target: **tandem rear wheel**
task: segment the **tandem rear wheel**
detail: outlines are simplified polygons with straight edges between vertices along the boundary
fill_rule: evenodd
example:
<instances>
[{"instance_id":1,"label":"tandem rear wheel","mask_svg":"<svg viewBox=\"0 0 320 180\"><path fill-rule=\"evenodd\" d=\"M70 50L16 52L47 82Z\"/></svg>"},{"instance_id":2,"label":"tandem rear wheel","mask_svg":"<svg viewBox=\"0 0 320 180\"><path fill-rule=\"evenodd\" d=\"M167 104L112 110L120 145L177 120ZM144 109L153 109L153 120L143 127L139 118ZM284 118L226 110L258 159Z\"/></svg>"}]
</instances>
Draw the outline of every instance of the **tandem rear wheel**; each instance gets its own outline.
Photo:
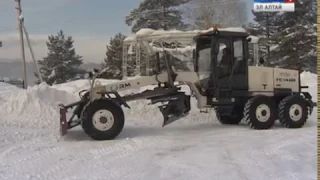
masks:
<instances>
[{"instance_id":1,"label":"tandem rear wheel","mask_svg":"<svg viewBox=\"0 0 320 180\"><path fill-rule=\"evenodd\" d=\"M270 129L274 124L277 118L283 126L287 128L301 128L306 122L308 118L309 112L309 107L307 101L302 96L296 95L291 95L284 98L277 105L272 97L263 96L259 96L249 99L245 105L244 112L244 119L249 125L253 129L263 130L264 129Z\"/></svg>"},{"instance_id":2,"label":"tandem rear wheel","mask_svg":"<svg viewBox=\"0 0 320 180\"><path fill-rule=\"evenodd\" d=\"M289 96L285 98L279 103L279 120L282 125L287 128L301 128L306 122L308 118L309 114L309 107L306 101L303 97L299 96Z\"/></svg>"},{"instance_id":3,"label":"tandem rear wheel","mask_svg":"<svg viewBox=\"0 0 320 180\"><path fill-rule=\"evenodd\" d=\"M250 128L260 130L266 129L270 129L274 124L274 123L277 118L277 108L276 104L272 98L265 96L257 96L248 100L246 104L245 105L243 114L244 116L244 121L249 124Z\"/></svg>"},{"instance_id":4,"label":"tandem rear wheel","mask_svg":"<svg viewBox=\"0 0 320 180\"><path fill-rule=\"evenodd\" d=\"M83 111L82 116L82 123L81 125L85 133L93 139L96 140L109 140L113 139L120 134L124 126L124 114L122 109L119 105L114 102L110 100L104 99L99 99L101 100L96 100L87 104Z\"/></svg>"}]
</instances>

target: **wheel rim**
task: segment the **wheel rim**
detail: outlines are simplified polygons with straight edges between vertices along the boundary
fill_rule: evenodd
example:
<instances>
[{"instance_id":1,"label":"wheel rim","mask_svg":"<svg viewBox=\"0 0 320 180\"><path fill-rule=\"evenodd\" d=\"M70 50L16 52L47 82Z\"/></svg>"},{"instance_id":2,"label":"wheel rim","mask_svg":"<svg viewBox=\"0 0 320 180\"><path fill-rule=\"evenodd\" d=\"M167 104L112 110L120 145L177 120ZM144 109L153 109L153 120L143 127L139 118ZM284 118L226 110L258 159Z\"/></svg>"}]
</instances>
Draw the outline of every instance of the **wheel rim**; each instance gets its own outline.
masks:
<instances>
[{"instance_id":1,"label":"wheel rim","mask_svg":"<svg viewBox=\"0 0 320 180\"><path fill-rule=\"evenodd\" d=\"M94 114L92 119L94 127L99 130L102 131L106 131L110 129L113 126L114 122L114 117L112 113L108 110L104 109L103 110L99 110Z\"/></svg>"},{"instance_id":2,"label":"wheel rim","mask_svg":"<svg viewBox=\"0 0 320 180\"><path fill-rule=\"evenodd\" d=\"M256 110L256 117L258 121L263 122L267 122L269 119L271 115L271 111L268 105L264 104L262 104L258 106Z\"/></svg>"},{"instance_id":3,"label":"wheel rim","mask_svg":"<svg viewBox=\"0 0 320 180\"><path fill-rule=\"evenodd\" d=\"M301 106L297 104L293 104L290 108L289 110L289 114L290 118L294 121L299 121L302 117L302 108Z\"/></svg>"}]
</instances>

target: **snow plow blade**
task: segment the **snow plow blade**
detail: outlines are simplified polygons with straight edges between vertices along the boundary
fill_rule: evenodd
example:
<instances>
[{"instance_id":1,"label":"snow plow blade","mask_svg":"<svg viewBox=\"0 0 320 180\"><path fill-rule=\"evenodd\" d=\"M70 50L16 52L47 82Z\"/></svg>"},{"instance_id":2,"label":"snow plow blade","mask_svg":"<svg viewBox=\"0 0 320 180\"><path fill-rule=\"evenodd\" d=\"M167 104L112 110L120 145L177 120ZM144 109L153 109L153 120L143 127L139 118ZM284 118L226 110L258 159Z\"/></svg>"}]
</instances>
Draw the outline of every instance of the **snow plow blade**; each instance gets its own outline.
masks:
<instances>
[{"instance_id":1,"label":"snow plow blade","mask_svg":"<svg viewBox=\"0 0 320 180\"><path fill-rule=\"evenodd\" d=\"M59 131L61 136L62 136L66 135L68 130L72 128L81 124L81 122L80 118L76 119L73 117L77 116L79 117L85 104L87 103L87 100L85 99L81 99L81 100L71 104L64 106L66 105L61 104L59 105L60 111L60 126ZM67 110L70 108L74 108L72 107L76 107L73 112L72 116L67 121Z\"/></svg>"},{"instance_id":2,"label":"snow plow blade","mask_svg":"<svg viewBox=\"0 0 320 180\"><path fill-rule=\"evenodd\" d=\"M60 126L59 131L61 136L63 136L67 134L68 126L66 118L67 109L62 105L58 105L60 106Z\"/></svg>"}]
</instances>

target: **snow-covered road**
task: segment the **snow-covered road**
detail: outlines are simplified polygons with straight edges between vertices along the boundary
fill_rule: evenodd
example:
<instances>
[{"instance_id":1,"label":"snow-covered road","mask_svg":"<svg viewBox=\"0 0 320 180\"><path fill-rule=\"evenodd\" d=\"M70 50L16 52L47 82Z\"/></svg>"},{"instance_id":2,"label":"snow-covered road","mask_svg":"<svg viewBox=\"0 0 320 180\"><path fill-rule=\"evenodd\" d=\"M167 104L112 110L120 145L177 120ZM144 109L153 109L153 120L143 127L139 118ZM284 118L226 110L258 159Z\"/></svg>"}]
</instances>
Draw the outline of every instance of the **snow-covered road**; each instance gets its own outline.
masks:
<instances>
[{"instance_id":1,"label":"snow-covered road","mask_svg":"<svg viewBox=\"0 0 320 180\"><path fill-rule=\"evenodd\" d=\"M53 102L71 101L73 97L62 97L69 95L64 92L45 87L31 89L27 92L10 87L0 88L0 180L23 180L27 179L42 180L86 180L114 180L152 180L168 179L185 180L191 179L204 180L247 180L271 180L276 179L283 180L309 180L317 178L316 113L315 111L308 122L302 129L286 129L277 124L271 130L259 131L249 129L247 125L227 126L218 123L213 112L208 114L199 114L198 110L194 109L189 116L163 128L161 126L162 121L161 116L155 108L146 106L145 102L135 102L135 110L126 110L127 120L124 130L116 140L108 141L93 141L79 128L70 131L66 137L61 140L57 134L58 117ZM316 83L314 75L309 75L305 82L312 88L312 94L316 96ZM55 89L73 91L75 87L64 87L60 86ZM46 97L42 96L44 91L48 93ZM21 98L19 104L14 98ZM28 112L34 108L36 113ZM140 115L141 111L145 111L144 116ZM3 108L12 104L11 108ZM20 114L11 114L16 111ZM315 81L314 85L309 82ZM27 112L23 107L27 107Z\"/></svg>"},{"instance_id":2,"label":"snow-covered road","mask_svg":"<svg viewBox=\"0 0 320 180\"><path fill-rule=\"evenodd\" d=\"M316 125L314 121L302 129L296 130L289 130L279 127L266 131L252 131L245 126L221 127L220 123L210 122L185 126L160 128L156 127L136 126L126 126L122 134L114 141L97 142L91 140L79 129L72 130L65 140L56 140L55 132L47 131L37 131L29 129L1 129L0 137L0 179L56 179L104 179L108 180L115 179L179 179L183 180L190 179L199 179L203 180L214 179L250 179L254 180L263 179L297 179L301 180L316 179Z\"/></svg>"}]
</instances>

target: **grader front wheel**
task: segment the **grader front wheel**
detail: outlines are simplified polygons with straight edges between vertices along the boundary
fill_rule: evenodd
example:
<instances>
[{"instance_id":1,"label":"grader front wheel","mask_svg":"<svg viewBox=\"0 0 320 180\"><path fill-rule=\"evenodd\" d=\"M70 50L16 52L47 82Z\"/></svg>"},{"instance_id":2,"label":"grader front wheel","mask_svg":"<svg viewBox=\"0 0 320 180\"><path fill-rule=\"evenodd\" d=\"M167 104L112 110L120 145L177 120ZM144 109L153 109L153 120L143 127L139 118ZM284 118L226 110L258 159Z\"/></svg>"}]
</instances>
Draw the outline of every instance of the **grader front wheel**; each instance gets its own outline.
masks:
<instances>
[{"instance_id":1,"label":"grader front wheel","mask_svg":"<svg viewBox=\"0 0 320 180\"><path fill-rule=\"evenodd\" d=\"M85 133L93 139L96 140L109 140L113 139L120 134L124 126L124 114L122 108L117 104L110 100L97 100L92 102L87 105L83 111L82 118L82 127Z\"/></svg>"}]
</instances>

